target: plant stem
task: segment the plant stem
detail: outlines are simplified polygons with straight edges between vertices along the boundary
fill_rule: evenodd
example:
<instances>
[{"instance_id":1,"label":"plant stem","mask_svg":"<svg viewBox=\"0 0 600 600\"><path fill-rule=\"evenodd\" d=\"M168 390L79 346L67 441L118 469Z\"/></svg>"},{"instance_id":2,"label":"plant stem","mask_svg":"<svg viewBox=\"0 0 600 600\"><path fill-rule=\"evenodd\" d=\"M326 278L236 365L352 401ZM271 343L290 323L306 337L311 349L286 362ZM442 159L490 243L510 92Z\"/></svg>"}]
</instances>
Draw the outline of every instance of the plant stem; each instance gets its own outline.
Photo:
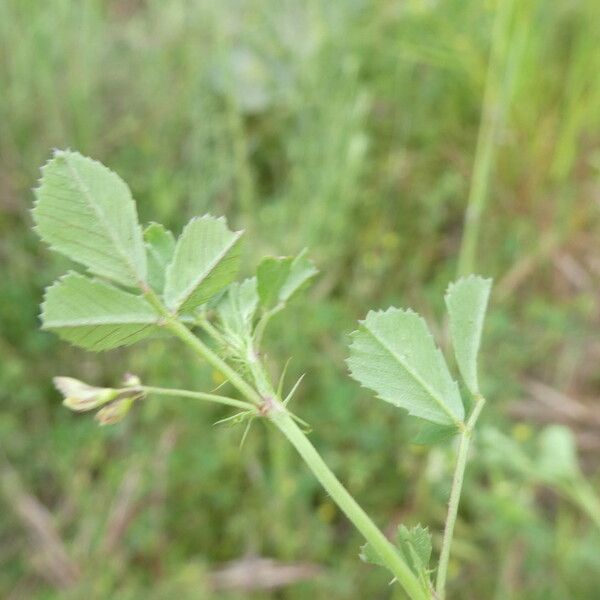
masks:
<instances>
[{"instance_id":1,"label":"plant stem","mask_svg":"<svg viewBox=\"0 0 600 600\"><path fill-rule=\"evenodd\" d=\"M223 374L239 392L255 405L259 406L263 403L263 399L257 391L245 381L243 377L223 360L196 336L183 324L175 320L171 320L165 325L169 330L193 350L196 355L205 360L212 366Z\"/></svg>"},{"instance_id":2,"label":"plant stem","mask_svg":"<svg viewBox=\"0 0 600 600\"><path fill-rule=\"evenodd\" d=\"M222 404L246 410L256 411L256 406L247 402L231 398L218 395L179 389L166 388L147 386L140 386L139 389L148 394L152 394L166 396L184 397Z\"/></svg>"},{"instance_id":3,"label":"plant stem","mask_svg":"<svg viewBox=\"0 0 600 600\"><path fill-rule=\"evenodd\" d=\"M449 503L444 532L442 548L439 560L436 583L436 590L439 600L443 600L445 596L445 587L450 550L462 487L470 442L471 432L465 430L461 433L458 452Z\"/></svg>"},{"instance_id":4,"label":"plant stem","mask_svg":"<svg viewBox=\"0 0 600 600\"><path fill-rule=\"evenodd\" d=\"M470 443L474 426L486 401L480 395L475 398L475 405L464 429L461 434L450 496L441 552L438 565L436 584L436 592L438 600L445 600L445 589L450 551L462 488Z\"/></svg>"},{"instance_id":5,"label":"plant stem","mask_svg":"<svg viewBox=\"0 0 600 600\"><path fill-rule=\"evenodd\" d=\"M276 428L269 427L266 432L267 438L266 443L269 461L270 489L272 495L269 500L273 510L272 528L278 550L284 558L291 558L292 551L292 541L289 535L289 525L294 525L288 518L288 501L290 496L289 488L286 484L288 477L288 462L289 446ZM259 358L258 345L256 341L247 348L247 363L256 388L263 397L270 398L278 403L282 400L274 388L264 363Z\"/></svg>"},{"instance_id":6,"label":"plant stem","mask_svg":"<svg viewBox=\"0 0 600 600\"><path fill-rule=\"evenodd\" d=\"M326 464L306 436L281 405L277 403L267 415L271 421L295 448L321 484L338 506L369 543L391 571L412 600L429 600L430 596L392 545L340 482Z\"/></svg>"},{"instance_id":7,"label":"plant stem","mask_svg":"<svg viewBox=\"0 0 600 600\"><path fill-rule=\"evenodd\" d=\"M339 481L277 398L264 398L233 369L190 331L186 326L176 320L170 320L165 324L178 338L192 349L194 353L218 370L250 401L261 408L274 425L283 433L304 460L315 476L339 507L371 545L402 586L412 600L430 600L429 591L425 589L393 546Z\"/></svg>"},{"instance_id":8,"label":"plant stem","mask_svg":"<svg viewBox=\"0 0 600 600\"><path fill-rule=\"evenodd\" d=\"M262 338L264 331L270 320L274 316L284 308L284 304L279 304L279 305L268 311L263 314L259 320L256 326L253 337L253 342L256 348L258 348L261 346Z\"/></svg>"},{"instance_id":9,"label":"plant stem","mask_svg":"<svg viewBox=\"0 0 600 600\"><path fill-rule=\"evenodd\" d=\"M198 325L203 329L217 342L224 345L227 345L227 342L225 338L208 320L204 315L197 320Z\"/></svg>"}]
</instances>

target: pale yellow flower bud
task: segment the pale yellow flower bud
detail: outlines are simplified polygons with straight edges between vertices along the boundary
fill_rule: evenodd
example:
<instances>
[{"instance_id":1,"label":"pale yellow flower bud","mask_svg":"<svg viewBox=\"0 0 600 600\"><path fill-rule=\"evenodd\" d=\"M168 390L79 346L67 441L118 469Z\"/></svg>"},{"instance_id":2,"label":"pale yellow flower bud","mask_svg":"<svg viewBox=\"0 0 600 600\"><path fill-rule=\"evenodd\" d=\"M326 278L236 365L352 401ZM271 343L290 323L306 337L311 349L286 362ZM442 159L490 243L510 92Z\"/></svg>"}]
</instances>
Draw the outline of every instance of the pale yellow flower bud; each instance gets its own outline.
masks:
<instances>
[{"instance_id":1,"label":"pale yellow flower bud","mask_svg":"<svg viewBox=\"0 0 600 600\"><path fill-rule=\"evenodd\" d=\"M63 405L72 410L80 412L92 410L114 400L121 393L118 389L94 387L74 378L66 377L55 377L53 380L55 387L64 395Z\"/></svg>"},{"instance_id":2,"label":"pale yellow flower bud","mask_svg":"<svg viewBox=\"0 0 600 600\"><path fill-rule=\"evenodd\" d=\"M129 411L136 397L127 397L115 401L104 407L95 415L95 419L99 422L100 425L111 425L122 421Z\"/></svg>"}]
</instances>

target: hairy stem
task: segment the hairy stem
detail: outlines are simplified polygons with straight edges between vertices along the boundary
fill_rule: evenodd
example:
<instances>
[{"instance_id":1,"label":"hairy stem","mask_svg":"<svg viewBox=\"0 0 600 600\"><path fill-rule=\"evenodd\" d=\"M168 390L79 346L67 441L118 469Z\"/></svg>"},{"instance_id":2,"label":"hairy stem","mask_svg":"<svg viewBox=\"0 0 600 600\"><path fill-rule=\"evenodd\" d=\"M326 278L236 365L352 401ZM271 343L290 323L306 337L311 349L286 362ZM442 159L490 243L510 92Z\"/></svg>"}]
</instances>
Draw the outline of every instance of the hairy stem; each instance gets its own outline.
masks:
<instances>
[{"instance_id":1,"label":"hairy stem","mask_svg":"<svg viewBox=\"0 0 600 600\"><path fill-rule=\"evenodd\" d=\"M270 499L273 512L273 529L275 534L279 552L286 558L291 558L292 544L290 536L286 534L290 522L287 516L290 496L286 481L288 477L288 461L289 447L286 441L275 428L269 427L267 431L267 448L269 460L270 484L272 495ZM247 350L247 362L256 388L264 398L271 398L280 403L281 399L275 390L264 363L259 357L258 342L255 341Z\"/></svg>"},{"instance_id":2,"label":"hairy stem","mask_svg":"<svg viewBox=\"0 0 600 600\"><path fill-rule=\"evenodd\" d=\"M263 402L262 397L252 386L248 384L240 374L231 367L197 337L183 324L175 320L171 320L166 325L167 328L191 349L193 350L196 355L205 360L214 368L222 373L240 393L256 406L260 406Z\"/></svg>"},{"instance_id":3,"label":"hairy stem","mask_svg":"<svg viewBox=\"0 0 600 600\"><path fill-rule=\"evenodd\" d=\"M209 321L205 316L201 316L197 321L198 325L203 329L218 343L223 345L227 345L227 342L225 338Z\"/></svg>"},{"instance_id":4,"label":"hairy stem","mask_svg":"<svg viewBox=\"0 0 600 600\"><path fill-rule=\"evenodd\" d=\"M187 390L146 386L140 386L140 390L147 394L152 394L165 396L182 397L206 401L234 407L246 410L256 411L256 406L247 402L223 396L212 394Z\"/></svg>"},{"instance_id":5,"label":"hairy stem","mask_svg":"<svg viewBox=\"0 0 600 600\"><path fill-rule=\"evenodd\" d=\"M461 432L457 456L444 532L442 547L438 566L436 584L436 592L438 600L444 600L448 565L453 535L464 478L472 432L485 402L483 398L478 395L473 410L463 431Z\"/></svg>"},{"instance_id":6,"label":"hairy stem","mask_svg":"<svg viewBox=\"0 0 600 600\"><path fill-rule=\"evenodd\" d=\"M199 356L218 370L250 401L261 408L270 420L296 449L315 476L339 507L371 545L402 586L412 600L430 600L430 592L424 588L394 547L339 481L277 398L264 398L232 368L199 339L183 324L171 319L166 325L170 330ZM265 374L259 368L256 372L260 382Z\"/></svg>"},{"instance_id":7,"label":"hairy stem","mask_svg":"<svg viewBox=\"0 0 600 600\"><path fill-rule=\"evenodd\" d=\"M256 348L261 347L262 337L267 326L272 317L282 310L285 304L279 304L279 305L270 310L269 310L262 315L257 324L254 332L253 341Z\"/></svg>"},{"instance_id":8,"label":"hairy stem","mask_svg":"<svg viewBox=\"0 0 600 600\"><path fill-rule=\"evenodd\" d=\"M329 468L306 436L281 405L277 402L267 416L271 421L295 448L321 484L342 511L370 544L394 575L412 600L429 600L430 594L423 587L407 565L384 535L344 487Z\"/></svg>"}]
</instances>

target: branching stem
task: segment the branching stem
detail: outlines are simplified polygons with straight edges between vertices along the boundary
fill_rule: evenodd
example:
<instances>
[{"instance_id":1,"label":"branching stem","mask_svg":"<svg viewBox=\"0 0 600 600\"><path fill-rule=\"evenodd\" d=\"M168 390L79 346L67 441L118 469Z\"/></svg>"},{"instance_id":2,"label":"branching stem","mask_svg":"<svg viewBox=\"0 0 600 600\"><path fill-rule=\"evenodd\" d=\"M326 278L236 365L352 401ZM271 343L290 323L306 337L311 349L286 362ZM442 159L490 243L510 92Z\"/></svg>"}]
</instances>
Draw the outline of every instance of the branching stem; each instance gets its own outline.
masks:
<instances>
[{"instance_id":1,"label":"branching stem","mask_svg":"<svg viewBox=\"0 0 600 600\"><path fill-rule=\"evenodd\" d=\"M397 551L380 530L335 476L306 436L279 402L268 415L270 420L285 436L294 447L314 474L317 479L342 511L369 543L391 571L412 600L430 600L429 591L424 588Z\"/></svg>"},{"instance_id":2,"label":"branching stem","mask_svg":"<svg viewBox=\"0 0 600 600\"><path fill-rule=\"evenodd\" d=\"M263 400L259 393L250 385L246 381L240 374L223 360L211 349L197 337L184 325L178 321L173 319L165 325L172 333L193 350L196 355L205 360L214 368L222 373L240 393L256 406L260 406Z\"/></svg>"},{"instance_id":3,"label":"branching stem","mask_svg":"<svg viewBox=\"0 0 600 600\"><path fill-rule=\"evenodd\" d=\"M482 396L476 396L473 410L464 428L461 432L456 463L445 526L441 553L438 566L436 584L436 594L438 600L444 600L448 565L453 535L464 478L472 432L485 402Z\"/></svg>"},{"instance_id":4,"label":"branching stem","mask_svg":"<svg viewBox=\"0 0 600 600\"><path fill-rule=\"evenodd\" d=\"M412 600L430 600L431 596L429 590L425 589L394 547L349 493L329 468L311 443L278 399L269 397L268 409L264 411L265 415L289 441L298 452L315 476L339 507L376 551ZM266 400L238 373L199 339L184 325L173 319L165 325L197 355L223 374L246 398L256 406L263 407Z\"/></svg>"},{"instance_id":5,"label":"branching stem","mask_svg":"<svg viewBox=\"0 0 600 600\"><path fill-rule=\"evenodd\" d=\"M262 339L265 329L272 317L282 310L285 304L280 304L272 309L264 313L257 323L254 333L254 344L257 348L261 346Z\"/></svg>"}]
</instances>

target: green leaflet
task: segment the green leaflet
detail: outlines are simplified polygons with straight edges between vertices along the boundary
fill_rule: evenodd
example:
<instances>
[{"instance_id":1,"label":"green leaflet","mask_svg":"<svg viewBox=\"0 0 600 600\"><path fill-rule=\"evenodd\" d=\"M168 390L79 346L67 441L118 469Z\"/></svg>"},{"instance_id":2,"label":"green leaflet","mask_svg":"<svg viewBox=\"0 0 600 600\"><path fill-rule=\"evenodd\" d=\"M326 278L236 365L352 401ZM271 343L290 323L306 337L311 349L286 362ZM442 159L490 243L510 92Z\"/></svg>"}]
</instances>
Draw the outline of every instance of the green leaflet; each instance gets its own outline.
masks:
<instances>
[{"instance_id":1,"label":"green leaflet","mask_svg":"<svg viewBox=\"0 0 600 600\"><path fill-rule=\"evenodd\" d=\"M240 283L236 282L230 285L225 295L216 307L217 314L220 326L225 335L239 342L250 339L252 332L253 321L258 305L258 296L256 284L256 278L249 278Z\"/></svg>"},{"instance_id":2,"label":"green leaflet","mask_svg":"<svg viewBox=\"0 0 600 600\"><path fill-rule=\"evenodd\" d=\"M363 562L387 568L386 564L383 562L377 553L372 547L369 543L365 543L360 549L359 557Z\"/></svg>"},{"instance_id":3,"label":"green leaflet","mask_svg":"<svg viewBox=\"0 0 600 600\"><path fill-rule=\"evenodd\" d=\"M42 175L39 186L36 190L36 202L32 213L38 234L54 249L88 268L91 272L128 287L137 287L146 280L147 268L145 251L135 205L128 186L113 172L98 162L72 151L55 151L53 158L42 168Z\"/></svg>"},{"instance_id":4,"label":"green leaflet","mask_svg":"<svg viewBox=\"0 0 600 600\"><path fill-rule=\"evenodd\" d=\"M396 542L401 552L412 569L416 574L421 576L427 573L432 552L432 538L428 530L419 524L409 530L406 526L400 525L397 533Z\"/></svg>"},{"instance_id":5,"label":"green leaflet","mask_svg":"<svg viewBox=\"0 0 600 600\"><path fill-rule=\"evenodd\" d=\"M360 328L352 334L351 354L347 361L352 377L366 387L376 392L380 398L406 410L413 415L440 425L458 425L464 418L464 409L456 382L452 379L443 356L436 346L424 320L414 311L391 308L384 312L369 312L365 320L360 322Z\"/></svg>"},{"instance_id":6,"label":"green leaflet","mask_svg":"<svg viewBox=\"0 0 600 600\"><path fill-rule=\"evenodd\" d=\"M490 292L492 280L483 278L474 274L449 285L445 296L445 300L449 317L450 333L458 367L467 387L471 393L475 395L479 394L479 386L477 370L477 359L481 340L482 330Z\"/></svg>"},{"instance_id":7,"label":"green leaflet","mask_svg":"<svg viewBox=\"0 0 600 600\"><path fill-rule=\"evenodd\" d=\"M148 267L148 281L153 289L161 295L164 288L166 268L173 258L176 243L173 234L161 224L152 222L144 231L144 239L146 247Z\"/></svg>"},{"instance_id":8,"label":"green leaflet","mask_svg":"<svg viewBox=\"0 0 600 600\"><path fill-rule=\"evenodd\" d=\"M257 287L261 305L268 310L284 304L299 290L306 281L316 275L317 270L312 262L306 256L306 249L295 257L266 257L260 263L257 270Z\"/></svg>"},{"instance_id":9,"label":"green leaflet","mask_svg":"<svg viewBox=\"0 0 600 600\"><path fill-rule=\"evenodd\" d=\"M158 325L158 316L154 310L142 297L131 294L105 283L71 272L47 288L43 304L41 317L44 329L52 331L65 340L85 349L99 351L129 345L160 331Z\"/></svg>"},{"instance_id":10,"label":"green leaflet","mask_svg":"<svg viewBox=\"0 0 600 600\"><path fill-rule=\"evenodd\" d=\"M239 265L240 246L239 242L242 232L233 232L228 229L224 219L206 215L200 218L194 218L187 224L177 242L172 260L167 269L164 296L168 308L175 312L189 311L207 301L232 282L236 275Z\"/></svg>"},{"instance_id":11,"label":"green leaflet","mask_svg":"<svg viewBox=\"0 0 600 600\"><path fill-rule=\"evenodd\" d=\"M260 299L261 305L268 309L276 306L280 302L279 295L289 275L293 259L292 257L265 257L261 261L257 269L257 280L258 294Z\"/></svg>"},{"instance_id":12,"label":"green leaflet","mask_svg":"<svg viewBox=\"0 0 600 600\"><path fill-rule=\"evenodd\" d=\"M426 589L430 587L430 575L429 564L431 559L432 549L432 542L431 535L427 529L419 524L409 530L405 525L400 525L397 530L394 542L398 552L409 566L413 572L419 579ZM359 557L365 562L385 567L386 566L369 543L362 545Z\"/></svg>"},{"instance_id":13,"label":"green leaflet","mask_svg":"<svg viewBox=\"0 0 600 600\"><path fill-rule=\"evenodd\" d=\"M454 425L441 425L427 421L422 421L418 431L411 441L415 444L427 446L440 444L446 442L459 433L459 429Z\"/></svg>"}]
</instances>

